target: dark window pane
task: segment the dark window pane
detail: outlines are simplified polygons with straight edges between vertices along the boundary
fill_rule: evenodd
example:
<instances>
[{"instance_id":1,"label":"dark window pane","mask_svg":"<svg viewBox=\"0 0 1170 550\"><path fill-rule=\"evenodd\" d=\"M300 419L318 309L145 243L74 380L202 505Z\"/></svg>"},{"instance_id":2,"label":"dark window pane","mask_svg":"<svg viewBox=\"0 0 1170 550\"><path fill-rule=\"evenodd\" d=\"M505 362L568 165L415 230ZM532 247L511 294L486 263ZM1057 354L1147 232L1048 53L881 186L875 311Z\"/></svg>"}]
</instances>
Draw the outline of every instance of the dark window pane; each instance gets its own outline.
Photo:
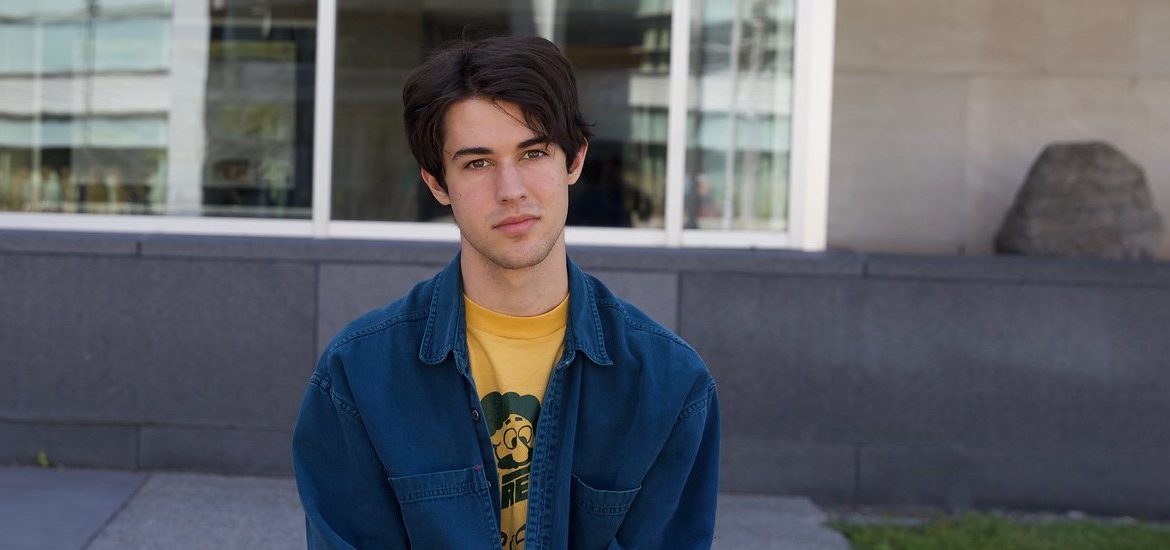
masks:
<instances>
[{"instance_id":1,"label":"dark window pane","mask_svg":"<svg viewBox=\"0 0 1170 550\"><path fill-rule=\"evenodd\" d=\"M335 220L450 221L449 210L437 205L419 180L418 167L407 148L402 121L401 92L405 77L432 49L460 37L475 38L502 34L551 36L574 63L579 83L581 106L595 133L581 180L571 189L570 225L662 227L665 187L666 117L670 19L668 2L648 2L577 0L552 2L474 3L367 2L340 0L339 8L332 213Z\"/></svg>"}]
</instances>

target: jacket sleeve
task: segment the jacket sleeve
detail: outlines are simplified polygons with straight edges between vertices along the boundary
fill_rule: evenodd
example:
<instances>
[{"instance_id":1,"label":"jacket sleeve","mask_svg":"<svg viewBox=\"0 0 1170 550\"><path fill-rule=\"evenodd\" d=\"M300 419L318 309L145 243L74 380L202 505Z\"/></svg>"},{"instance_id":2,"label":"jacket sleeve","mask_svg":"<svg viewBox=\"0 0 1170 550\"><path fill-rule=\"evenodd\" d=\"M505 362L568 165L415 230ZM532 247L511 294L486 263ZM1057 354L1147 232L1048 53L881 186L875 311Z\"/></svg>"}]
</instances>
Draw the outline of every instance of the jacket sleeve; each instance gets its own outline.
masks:
<instances>
[{"instance_id":1,"label":"jacket sleeve","mask_svg":"<svg viewBox=\"0 0 1170 550\"><path fill-rule=\"evenodd\" d=\"M705 391L683 408L663 449L645 478L637 497L610 548L660 548L681 549L710 548L714 536L719 464L719 410L714 381L707 377Z\"/></svg>"},{"instance_id":2,"label":"jacket sleeve","mask_svg":"<svg viewBox=\"0 0 1170 550\"><path fill-rule=\"evenodd\" d=\"M341 372L336 360L327 352L310 380L294 431L292 449L294 470L299 494L306 516L306 529L308 549L407 548L407 542L399 508L381 463L368 437L360 412L354 404L350 392L330 372Z\"/></svg>"}]
</instances>

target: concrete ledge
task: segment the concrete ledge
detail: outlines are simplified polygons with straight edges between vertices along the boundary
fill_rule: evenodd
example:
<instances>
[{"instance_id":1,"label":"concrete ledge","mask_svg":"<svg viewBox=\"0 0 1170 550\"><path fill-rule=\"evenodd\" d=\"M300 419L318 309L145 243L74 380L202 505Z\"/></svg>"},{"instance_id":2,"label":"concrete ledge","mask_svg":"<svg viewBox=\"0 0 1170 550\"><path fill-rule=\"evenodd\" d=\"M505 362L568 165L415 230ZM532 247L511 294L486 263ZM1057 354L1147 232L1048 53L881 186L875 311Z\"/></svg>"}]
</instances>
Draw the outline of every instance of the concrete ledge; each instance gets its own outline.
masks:
<instances>
[{"instance_id":1,"label":"concrete ledge","mask_svg":"<svg viewBox=\"0 0 1170 550\"><path fill-rule=\"evenodd\" d=\"M201 258L319 262L418 264L444 266L458 250L458 243L325 239L148 234L97 234L77 232L0 231L0 252L55 253L115 253L153 258ZM800 275L859 275L863 273L865 256L857 253L835 251L816 253L781 250L750 250L678 249L570 246L570 256L586 269L634 271L677 271L766 273Z\"/></svg>"},{"instance_id":2,"label":"concrete ledge","mask_svg":"<svg viewBox=\"0 0 1170 550\"><path fill-rule=\"evenodd\" d=\"M866 256L866 275L870 277L1017 283L1036 283L1170 286L1170 263L1149 261L1119 261L1013 256L939 256L926 256L875 254Z\"/></svg>"},{"instance_id":3,"label":"concrete ledge","mask_svg":"<svg viewBox=\"0 0 1170 550\"><path fill-rule=\"evenodd\" d=\"M741 250L633 248L569 246L570 256L585 269L698 272L765 273L773 274L839 276L862 275L864 267L864 256L856 253L835 251L816 253L781 250Z\"/></svg>"},{"instance_id":4,"label":"concrete ledge","mask_svg":"<svg viewBox=\"0 0 1170 550\"><path fill-rule=\"evenodd\" d=\"M0 254L14 253L135 256L139 251L139 234L108 233L80 233L12 230L0 230Z\"/></svg>"},{"instance_id":5,"label":"concrete ledge","mask_svg":"<svg viewBox=\"0 0 1170 550\"><path fill-rule=\"evenodd\" d=\"M319 262L366 262L411 263L445 265L458 250L457 243L427 243L392 241L255 237L222 237L171 235L141 235L142 255L148 257L226 258L254 260L277 260Z\"/></svg>"}]
</instances>

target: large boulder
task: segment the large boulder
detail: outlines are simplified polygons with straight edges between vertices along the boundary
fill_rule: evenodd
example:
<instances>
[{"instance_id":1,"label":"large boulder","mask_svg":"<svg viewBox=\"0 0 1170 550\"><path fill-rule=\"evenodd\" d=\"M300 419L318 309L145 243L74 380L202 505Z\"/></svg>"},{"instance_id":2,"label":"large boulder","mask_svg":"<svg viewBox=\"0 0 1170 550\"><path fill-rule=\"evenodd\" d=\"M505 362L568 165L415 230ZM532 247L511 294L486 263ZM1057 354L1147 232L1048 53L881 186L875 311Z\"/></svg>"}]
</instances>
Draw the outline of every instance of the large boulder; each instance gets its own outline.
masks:
<instances>
[{"instance_id":1,"label":"large boulder","mask_svg":"<svg viewBox=\"0 0 1170 550\"><path fill-rule=\"evenodd\" d=\"M995 238L995 251L1004 254L1028 254L1120 259L1148 258L1154 255L1160 243L1163 229L1162 219L1154 207L1143 169L1110 144L1101 142L1055 143L1047 147L1035 162Z\"/></svg>"}]
</instances>

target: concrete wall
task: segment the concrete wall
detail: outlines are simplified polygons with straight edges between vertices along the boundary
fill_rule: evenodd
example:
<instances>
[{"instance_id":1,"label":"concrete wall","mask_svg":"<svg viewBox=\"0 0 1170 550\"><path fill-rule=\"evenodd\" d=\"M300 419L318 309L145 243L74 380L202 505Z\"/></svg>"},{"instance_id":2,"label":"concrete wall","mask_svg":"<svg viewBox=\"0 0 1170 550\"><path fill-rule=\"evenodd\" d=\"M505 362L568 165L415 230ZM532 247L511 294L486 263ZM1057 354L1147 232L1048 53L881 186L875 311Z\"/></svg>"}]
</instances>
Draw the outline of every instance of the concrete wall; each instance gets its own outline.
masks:
<instances>
[{"instance_id":1,"label":"concrete wall","mask_svg":"<svg viewBox=\"0 0 1170 550\"><path fill-rule=\"evenodd\" d=\"M828 236L831 247L870 251L985 254L1030 165L1046 144L1056 141L1099 139L1111 141L1145 168L1159 212L1170 217L1170 40L1170 1L1151 0L838 0L834 112ZM1159 256L1170 259L1170 238L1166 238Z\"/></svg>"},{"instance_id":2,"label":"concrete wall","mask_svg":"<svg viewBox=\"0 0 1170 550\"><path fill-rule=\"evenodd\" d=\"M808 494L823 502L1067 509L1170 518L1170 339L1170 264L751 251L572 249L576 261L697 346L719 382L724 427L722 485L728 491ZM52 462L70 466L287 475L291 471L288 442L299 401L317 355L330 335L352 317L386 302L447 263L454 246L378 242L51 233L0 231L0 463L34 463L42 450Z\"/></svg>"}]
</instances>

